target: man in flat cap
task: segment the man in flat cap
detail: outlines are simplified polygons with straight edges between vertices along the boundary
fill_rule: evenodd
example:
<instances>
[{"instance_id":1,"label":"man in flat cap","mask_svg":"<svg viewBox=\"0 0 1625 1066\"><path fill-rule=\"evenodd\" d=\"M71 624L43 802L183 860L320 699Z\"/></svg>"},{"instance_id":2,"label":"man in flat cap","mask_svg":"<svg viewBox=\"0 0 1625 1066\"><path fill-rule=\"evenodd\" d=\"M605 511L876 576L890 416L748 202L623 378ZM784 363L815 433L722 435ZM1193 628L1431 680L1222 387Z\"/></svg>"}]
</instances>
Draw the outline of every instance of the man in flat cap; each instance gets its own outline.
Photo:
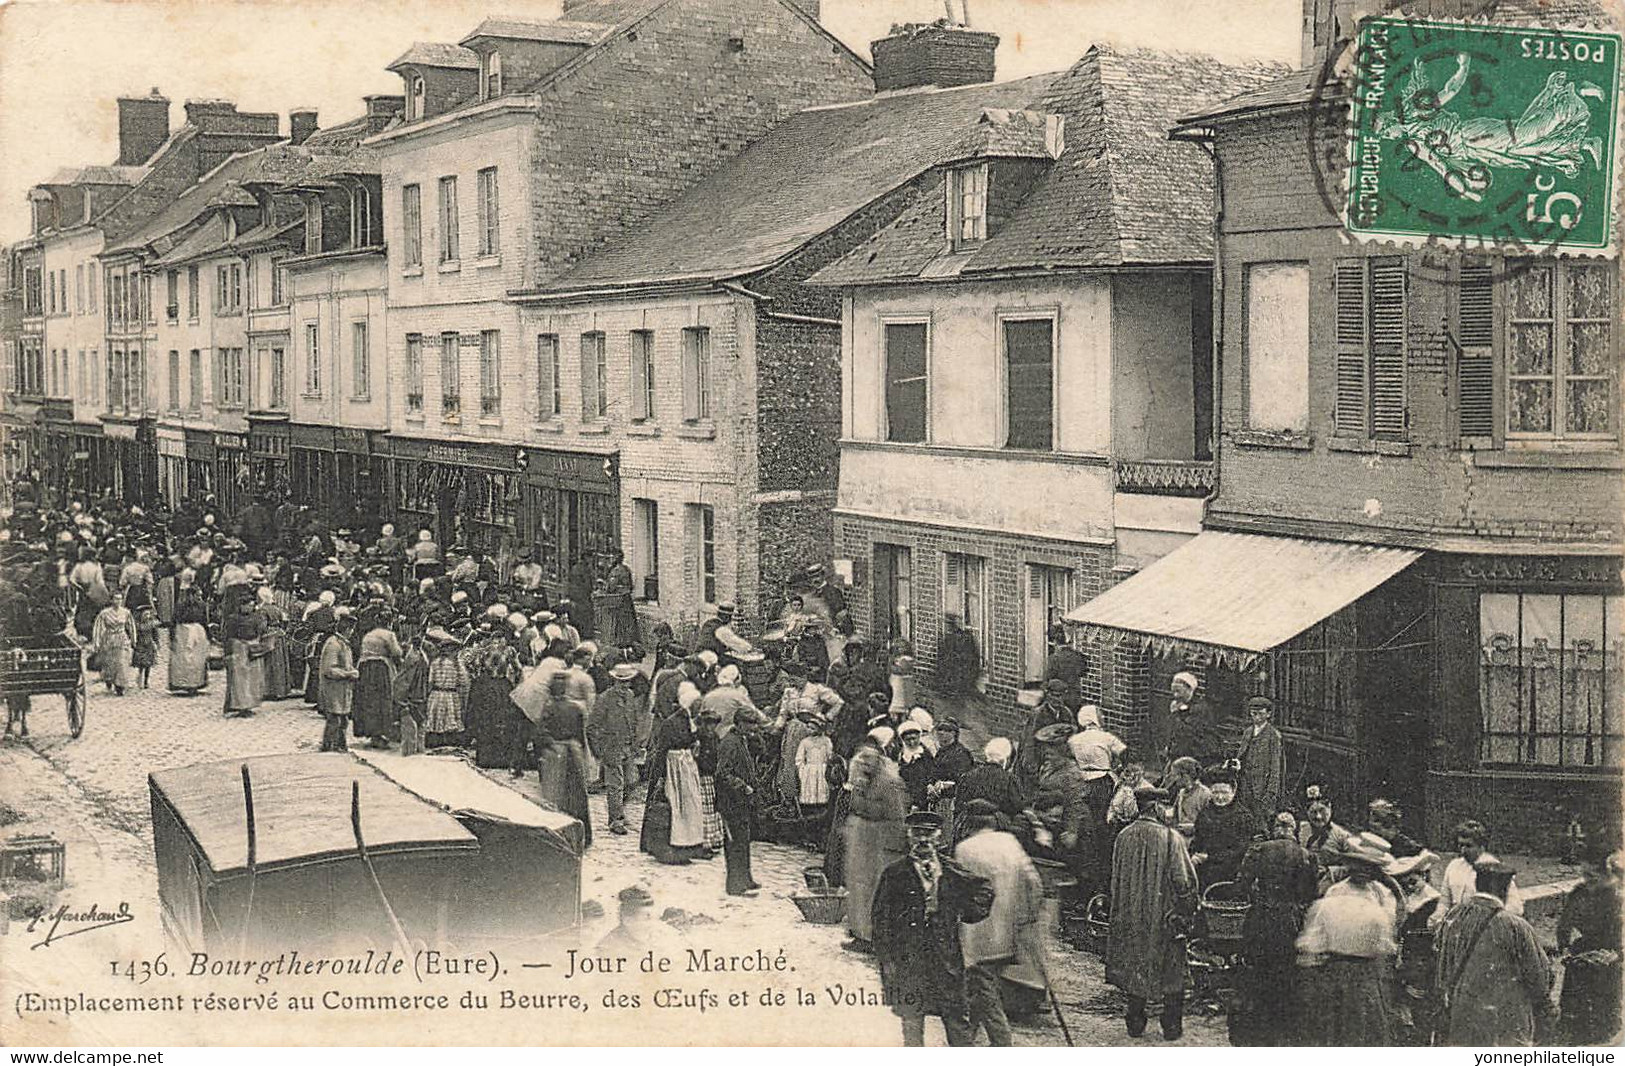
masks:
<instances>
[{"instance_id":1,"label":"man in flat cap","mask_svg":"<svg viewBox=\"0 0 1625 1066\"><path fill-rule=\"evenodd\" d=\"M741 896L753 893L761 888L752 876L750 848L756 796L759 786L755 764L749 745L749 735L756 729L761 717L759 712L749 706L739 708L733 715L733 727L718 741L715 773L716 809L724 824L724 853L726 869L726 890L729 895Z\"/></svg>"},{"instance_id":2,"label":"man in flat cap","mask_svg":"<svg viewBox=\"0 0 1625 1066\"><path fill-rule=\"evenodd\" d=\"M966 993L966 978L960 926L986 920L993 905L993 888L988 880L970 873L939 849L943 818L932 811L919 811L906 818L910 854L884 868L872 904L873 947L880 962L883 988L892 1011L901 1018L904 1046L924 1046L924 1016L931 1014L941 1017L950 1046L969 1046L973 1039Z\"/></svg>"},{"instance_id":3,"label":"man in flat cap","mask_svg":"<svg viewBox=\"0 0 1625 1066\"><path fill-rule=\"evenodd\" d=\"M1184 930L1197 904L1197 877L1183 837L1171 825L1171 796L1164 789L1146 788L1136 794L1140 813L1117 837L1113 858L1110 926L1106 958L1106 980L1124 992L1127 998L1126 1023L1129 1036L1140 1037L1146 1030L1148 1003L1161 1002L1160 1022L1164 1040L1177 1040L1183 1032L1183 1002L1188 973Z\"/></svg>"},{"instance_id":4,"label":"man in flat cap","mask_svg":"<svg viewBox=\"0 0 1625 1066\"><path fill-rule=\"evenodd\" d=\"M1238 801L1251 812L1256 832L1267 833L1274 815L1280 810L1285 772L1284 748L1281 735L1272 723L1273 703L1267 696L1256 695L1247 699L1246 708L1250 723L1243 733L1237 754L1240 763Z\"/></svg>"}]
</instances>

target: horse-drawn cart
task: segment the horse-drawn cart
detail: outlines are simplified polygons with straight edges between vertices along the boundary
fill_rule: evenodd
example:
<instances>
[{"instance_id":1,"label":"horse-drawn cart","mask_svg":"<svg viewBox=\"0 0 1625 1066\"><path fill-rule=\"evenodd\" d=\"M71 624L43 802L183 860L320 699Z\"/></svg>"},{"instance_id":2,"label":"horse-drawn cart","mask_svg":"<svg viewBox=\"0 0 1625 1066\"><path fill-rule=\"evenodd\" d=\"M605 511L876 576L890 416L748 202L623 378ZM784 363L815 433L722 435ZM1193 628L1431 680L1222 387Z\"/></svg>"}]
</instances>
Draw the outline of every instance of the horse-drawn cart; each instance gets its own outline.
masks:
<instances>
[{"instance_id":1,"label":"horse-drawn cart","mask_svg":"<svg viewBox=\"0 0 1625 1066\"><path fill-rule=\"evenodd\" d=\"M43 635L0 639L0 695L6 699L9 719L21 715L25 724L32 697L51 694L60 695L65 699L70 733L75 738L81 735L87 710L87 692L81 647L63 632Z\"/></svg>"}]
</instances>

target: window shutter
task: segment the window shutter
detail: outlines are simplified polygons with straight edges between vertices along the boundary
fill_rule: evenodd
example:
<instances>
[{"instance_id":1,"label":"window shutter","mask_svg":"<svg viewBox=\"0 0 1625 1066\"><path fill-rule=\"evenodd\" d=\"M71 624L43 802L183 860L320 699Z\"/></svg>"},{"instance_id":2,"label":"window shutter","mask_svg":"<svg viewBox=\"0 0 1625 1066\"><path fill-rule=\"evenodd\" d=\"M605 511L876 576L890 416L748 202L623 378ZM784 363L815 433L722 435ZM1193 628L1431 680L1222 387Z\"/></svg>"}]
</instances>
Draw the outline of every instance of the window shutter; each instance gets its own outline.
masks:
<instances>
[{"instance_id":1,"label":"window shutter","mask_svg":"<svg viewBox=\"0 0 1625 1066\"><path fill-rule=\"evenodd\" d=\"M631 366L632 418L641 420L650 418L647 386L650 355L650 344L648 335L641 332L634 332L631 336L630 352Z\"/></svg>"},{"instance_id":2,"label":"window shutter","mask_svg":"<svg viewBox=\"0 0 1625 1066\"><path fill-rule=\"evenodd\" d=\"M583 420L596 421L599 417L596 335L588 333L581 336L581 371Z\"/></svg>"},{"instance_id":3,"label":"window shutter","mask_svg":"<svg viewBox=\"0 0 1625 1066\"><path fill-rule=\"evenodd\" d=\"M1374 437L1391 440L1404 440L1407 430L1406 405L1406 264L1402 258L1372 259L1370 284L1371 294L1370 324L1371 332L1371 429Z\"/></svg>"},{"instance_id":4,"label":"window shutter","mask_svg":"<svg viewBox=\"0 0 1625 1066\"><path fill-rule=\"evenodd\" d=\"M955 553L945 553L943 557L944 563L944 613L961 614L964 607L964 586L965 578L961 556Z\"/></svg>"},{"instance_id":5,"label":"window shutter","mask_svg":"<svg viewBox=\"0 0 1625 1066\"><path fill-rule=\"evenodd\" d=\"M1493 437L1495 426L1495 379L1493 359L1494 312L1494 286L1492 268L1486 264L1471 264L1462 266L1457 290L1459 351L1458 356L1458 428L1461 437Z\"/></svg>"},{"instance_id":6,"label":"window shutter","mask_svg":"<svg viewBox=\"0 0 1625 1066\"><path fill-rule=\"evenodd\" d=\"M1367 429L1367 320L1365 259L1361 258L1337 260L1334 269L1336 320L1336 390L1334 428L1338 436L1364 436Z\"/></svg>"},{"instance_id":7,"label":"window shutter","mask_svg":"<svg viewBox=\"0 0 1625 1066\"><path fill-rule=\"evenodd\" d=\"M1028 595L1030 599L1039 600L1043 599L1045 594L1045 571L1037 565L1029 565L1027 569L1028 577Z\"/></svg>"}]
</instances>

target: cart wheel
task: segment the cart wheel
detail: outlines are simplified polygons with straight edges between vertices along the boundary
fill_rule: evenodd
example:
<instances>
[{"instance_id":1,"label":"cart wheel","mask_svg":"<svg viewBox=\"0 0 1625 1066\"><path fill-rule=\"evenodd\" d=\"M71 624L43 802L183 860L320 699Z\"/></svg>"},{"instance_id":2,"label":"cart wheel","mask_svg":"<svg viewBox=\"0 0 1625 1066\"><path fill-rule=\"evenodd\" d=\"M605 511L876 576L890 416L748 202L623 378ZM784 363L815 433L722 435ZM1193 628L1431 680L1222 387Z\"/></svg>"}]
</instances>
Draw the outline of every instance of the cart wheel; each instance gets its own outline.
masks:
<instances>
[{"instance_id":1,"label":"cart wheel","mask_svg":"<svg viewBox=\"0 0 1625 1066\"><path fill-rule=\"evenodd\" d=\"M65 696L71 737L77 738L81 735L88 706L88 692L84 674L82 673L74 690Z\"/></svg>"}]
</instances>

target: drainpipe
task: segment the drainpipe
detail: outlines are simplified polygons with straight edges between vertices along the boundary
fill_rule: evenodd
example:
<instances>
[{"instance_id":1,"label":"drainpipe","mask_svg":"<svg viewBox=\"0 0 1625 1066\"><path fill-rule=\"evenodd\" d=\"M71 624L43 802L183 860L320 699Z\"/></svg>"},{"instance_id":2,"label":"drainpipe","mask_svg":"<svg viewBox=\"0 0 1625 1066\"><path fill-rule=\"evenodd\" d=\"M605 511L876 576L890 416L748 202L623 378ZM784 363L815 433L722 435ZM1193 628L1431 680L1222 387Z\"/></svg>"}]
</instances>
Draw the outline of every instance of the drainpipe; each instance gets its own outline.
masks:
<instances>
[{"instance_id":1,"label":"drainpipe","mask_svg":"<svg viewBox=\"0 0 1625 1066\"><path fill-rule=\"evenodd\" d=\"M1211 284L1211 386L1210 449L1213 466L1213 488L1203 499L1203 525L1205 529L1208 508L1219 492L1221 470L1219 456L1222 421L1222 370L1220 357L1223 347L1225 313L1223 240L1224 196L1223 175L1210 132L1195 141L1209 155L1213 165L1213 227L1214 263Z\"/></svg>"}]
</instances>

